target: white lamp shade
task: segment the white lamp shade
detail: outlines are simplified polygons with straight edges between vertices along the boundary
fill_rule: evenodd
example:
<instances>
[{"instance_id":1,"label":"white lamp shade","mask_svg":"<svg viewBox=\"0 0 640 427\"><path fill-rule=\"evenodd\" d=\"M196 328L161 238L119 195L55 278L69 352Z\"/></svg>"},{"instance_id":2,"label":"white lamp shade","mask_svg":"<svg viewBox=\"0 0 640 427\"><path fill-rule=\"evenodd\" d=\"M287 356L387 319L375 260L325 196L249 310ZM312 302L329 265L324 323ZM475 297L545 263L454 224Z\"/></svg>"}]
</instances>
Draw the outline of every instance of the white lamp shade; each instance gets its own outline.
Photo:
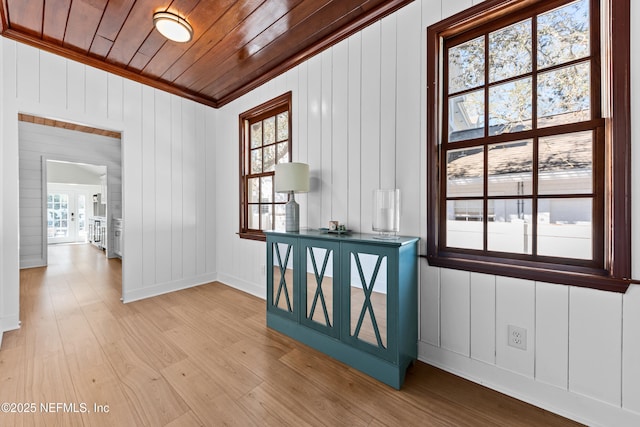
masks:
<instances>
[{"instance_id":1,"label":"white lamp shade","mask_svg":"<svg viewBox=\"0 0 640 427\"><path fill-rule=\"evenodd\" d=\"M275 191L280 193L293 191L298 193L307 192L309 191L309 168L308 164L300 163L280 163L275 166Z\"/></svg>"}]
</instances>

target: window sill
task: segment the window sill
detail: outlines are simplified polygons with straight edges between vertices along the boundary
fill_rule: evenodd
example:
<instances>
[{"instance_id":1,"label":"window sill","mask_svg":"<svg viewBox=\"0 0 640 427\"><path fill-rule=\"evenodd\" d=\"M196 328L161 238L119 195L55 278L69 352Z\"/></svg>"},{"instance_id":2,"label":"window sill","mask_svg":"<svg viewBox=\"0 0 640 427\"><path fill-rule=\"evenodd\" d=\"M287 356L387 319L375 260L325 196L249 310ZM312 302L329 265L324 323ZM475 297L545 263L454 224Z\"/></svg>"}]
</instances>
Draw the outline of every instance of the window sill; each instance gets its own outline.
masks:
<instances>
[{"instance_id":1,"label":"window sill","mask_svg":"<svg viewBox=\"0 0 640 427\"><path fill-rule=\"evenodd\" d=\"M238 236L243 239L253 240L258 241L266 241L266 236L261 232L237 232Z\"/></svg>"},{"instance_id":2,"label":"window sill","mask_svg":"<svg viewBox=\"0 0 640 427\"><path fill-rule=\"evenodd\" d=\"M546 264L534 265L526 265L516 260L501 260L489 258L485 260L471 259L449 254L445 256L438 256L430 255L424 256L431 266L509 277L588 288L619 293L625 293L631 283L640 283L636 280L610 277L605 270L582 268L573 270L573 267L558 266Z\"/></svg>"}]
</instances>

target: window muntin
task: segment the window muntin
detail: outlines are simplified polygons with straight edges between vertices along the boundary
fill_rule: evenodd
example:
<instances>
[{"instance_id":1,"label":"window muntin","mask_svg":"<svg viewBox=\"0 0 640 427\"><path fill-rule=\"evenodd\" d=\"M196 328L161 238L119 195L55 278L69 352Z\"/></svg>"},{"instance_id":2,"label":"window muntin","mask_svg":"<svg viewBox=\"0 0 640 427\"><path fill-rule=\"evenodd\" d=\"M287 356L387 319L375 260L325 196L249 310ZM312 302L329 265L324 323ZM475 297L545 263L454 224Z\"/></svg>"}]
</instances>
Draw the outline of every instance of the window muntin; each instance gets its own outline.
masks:
<instances>
[{"instance_id":1,"label":"window muntin","mask_svg":"<svg viewBox=\"0 0 640 427\"><path fill-rule=\"evenodd\" d=\"M285 229L285 206L288 195L274 192L274 172L276 163L291 162L291 94L288 93L240 115L241 141L241 174L240 237L263 240L264 236L263 231L273 229Z\"/></svg>"},{"instance_id":2,"label":"window muntin","mask_svg":"<svg viewBox=\"0 0 640 427\"><path fill-rule=\"evenodd\" d=\"M573 0L551 10L532 9L529 14L518 14L516 21L488 22L485 31L478 27L468 36L459 34L443 40L443 77L445 94L442 125L444 142L440 146L441 177L440 192L443 196L439 213L439 247L446 251L604 268L603 228L604 198L594 192L594 180L604 180L603 168L594 169L593 155L603 148L603 121L599 115L599 88L593 86L592 76L599 74L599 60L591 49L592 31L598 31L598 24L592 25L589 0Z\"/></svg>"}]
</instances>

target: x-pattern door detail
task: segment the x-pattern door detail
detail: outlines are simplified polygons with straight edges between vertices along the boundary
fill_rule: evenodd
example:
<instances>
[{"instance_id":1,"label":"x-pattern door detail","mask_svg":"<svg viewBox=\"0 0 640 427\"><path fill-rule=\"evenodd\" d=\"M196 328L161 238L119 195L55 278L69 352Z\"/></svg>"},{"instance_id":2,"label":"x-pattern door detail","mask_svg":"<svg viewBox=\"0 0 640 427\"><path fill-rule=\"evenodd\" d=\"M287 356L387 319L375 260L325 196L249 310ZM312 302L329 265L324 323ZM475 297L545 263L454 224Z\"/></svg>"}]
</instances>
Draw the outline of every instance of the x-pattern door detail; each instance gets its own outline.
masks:
<instances>
[{"instance_id":1,"label":"x-pattern door detail","mask_svg":"<svg viewBox=\"0 0 640 427\"><path fill-rule=\"evenodd\" d=\"M312 264L314 275L316 288L311 307L309 311L308 318L313 320L318 301L320 301L324 316L325 322L325 326L331 327L332 326L322 286L326 270L331 253L331 251L327 249L324 250L325 252L321 270L319 273L316 260L314 248L309 247L308 250Z\"/></svg>"},{"instance_id":2,"label":"x-pattern door detail","mask_svg":"<svg viewBox=\"0 0 640 427\"><path fill-rule=\"evenodd\" d=\"M385 348L383 343L375 313L371 301L371 297L382 262L384 257L378 255L376 262L370 281L367 283L358 252L353 254L364 295L364 302L361 308L360 314L353 335L354 337L359 338L360 333L367 311L368 311L378 347Z\"/></svg>"},{"instance_id":3,"label":"x-pattern door detail","mask_svg":"<svg viewBox=\"0 0 640 427\"><path fill-rule=\"evenodd\" d=\"M293 307L291 299L292 296L289 294L288 285L294 285L291 283L287 284L287 266L289 262L289 259L293 245L287 245L286 253L285 254L284 261L283 263L279 244L275 244L274 247L277 260L277 265L280 275L277 293L274 299L274 306L280 307L280 297L284 294L287 310L289 312L293 312Z\"/></svg>"}]
</instances>

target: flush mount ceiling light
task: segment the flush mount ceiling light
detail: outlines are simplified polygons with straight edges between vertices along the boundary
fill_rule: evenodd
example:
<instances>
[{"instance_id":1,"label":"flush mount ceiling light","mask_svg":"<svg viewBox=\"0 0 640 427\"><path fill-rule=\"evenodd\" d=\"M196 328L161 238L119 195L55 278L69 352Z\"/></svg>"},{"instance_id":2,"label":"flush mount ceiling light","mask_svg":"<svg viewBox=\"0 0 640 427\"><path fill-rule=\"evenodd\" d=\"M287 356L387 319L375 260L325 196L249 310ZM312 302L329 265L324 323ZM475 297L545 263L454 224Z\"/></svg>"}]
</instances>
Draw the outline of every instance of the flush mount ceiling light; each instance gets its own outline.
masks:
<instances>
[{"instance_id":1,"label":"flush mount ceiling light","mask_svg":"<svg viewBox=\"0 0 640 427\"><path fill-rule=\"evenodd\" d=\"M193 29L189 23L184 19L177 15L169 12L156 12L153 16L153 21L156 28L161 34L170 40L177 42L187 42L191 40L193 35Z\"/></svg>"}]
</instances>

